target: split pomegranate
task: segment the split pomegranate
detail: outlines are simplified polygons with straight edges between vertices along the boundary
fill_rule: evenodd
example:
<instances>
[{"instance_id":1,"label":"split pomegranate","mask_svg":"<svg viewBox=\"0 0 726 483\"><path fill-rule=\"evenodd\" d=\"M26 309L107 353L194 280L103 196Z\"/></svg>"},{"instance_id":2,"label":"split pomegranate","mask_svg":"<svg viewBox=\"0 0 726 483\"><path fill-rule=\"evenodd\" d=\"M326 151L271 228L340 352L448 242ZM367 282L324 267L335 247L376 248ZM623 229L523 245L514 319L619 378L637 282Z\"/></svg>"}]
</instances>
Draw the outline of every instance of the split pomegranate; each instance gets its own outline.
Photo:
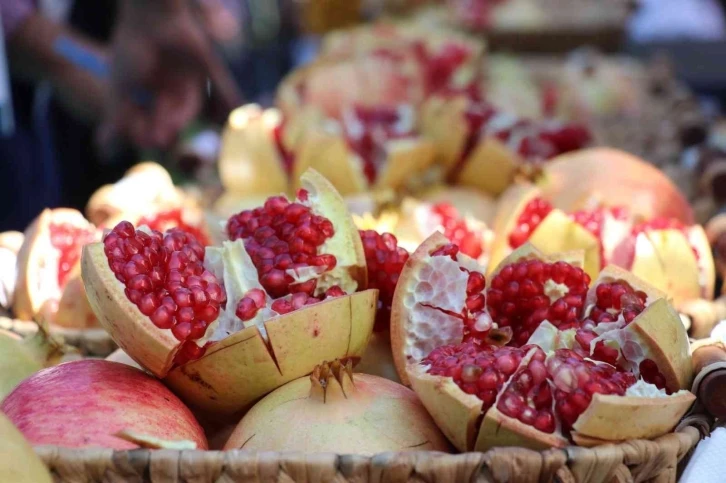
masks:
<instances>
[{"instance_id":1,"label":"split pomegranate","mask_svg":"<svg viewBox=\"0 0 726 483\"><path fill-rule=\"evenodd\" d=\"M181 208L177 208L171 210L158 212L155 215L145 216L139 219L137 226L147 226L151 229L163 233L172 228L176 228L193 236L202 246L206 246L210 244L209 236L199 222L190 222L189 218Z\"/></svg>"},{"instance_id":2,"label":"split pomegranate","mask_svg":"<svg viewBox=\"0 0 726 483\"><path fill-rule=\"evenodd\" d=\"M472 99L459 95L447 96L432 96L425 104L422 111L422 132L436 143L447 170L450 181L477 188L496 196L502 193L512 182L517 174L535 175L542 163L560 154L583 148L591 142L592 136L585 127L573 124L562 124L554 121L538 122L499 111L489 103Z\"/></svg>"},{"instance_id":3,"label":"split pomegranate","mask_svg":"<svg viewBox=\"0 0 726 483\"><path fill-rule=\"evenodd\" d=\"M309 373L321 357L360 357L372 330L377 290L366 290L366 271L362 243L340 196L324 178L312 171L304 175L297 200L291 202L282 197L270 197L263 206L236 214L226 223L231 240L204 248L191 234L175 228L163 234L122 222L107 235L102 244L88 245L83 254L83 277L92 305L101 322L121 348L140 365L167 382L187 402L210 412L232 414L244 409L256 399L288 381Z\"/></svg>"},{"instance_id":4,"label":"split pomegranate","mask_svg":"<svg viewBox=\"0 0 726 483\"><path fill-rule=\"evenodd\" d=\"M207 442L202 429L188 408L158 380L137 369L115 362L88 359L70 362L39 371L21 383L1 404L0 408L33 445L51 445L71 448L94 447L109 448L121 450L139 447L115 435L121 431L129 431L168 441L191 441L200 449L207 449Z\"/></svg>"},{"instance_id":5,"label":"split pomegranate","mask_svg":"<svg viewBox=\"0 0 726 483\"><path fill-rule=\"evenodd\" d=\"M352 372L352 363L345 365L337 361L318 365L311 375L291 382L279 388L256 404L241 420L225 445L224 450L241 449L255 451L297 451L305 453L321 453L328 452L371 455L389 451L449 451L449 445L412 390L401 385L376 376Z\"/></svg>"},{"instance_id":6,"label":"split pomegranate","mask_svg":"<svg viewBox=\"0 0 726 483\"><path fill-rule=\"evenodd\" d=\"M583 254L546 256L526 243L504 260L485 281L480 268L440 234L434 234L415 251L403 269L393 302L391 334L394 359L401 379L410 383L450 441L461 450L484 450L497 445L521 445L534 448L568 445L571 439L582 444L659 436L672 429L695 398L686 391L692 376L688 339L680 319L663 294L618 267L607 267L590 287L590 277L583 269ZM476 311L470 311L476 298Z\"/></svg>"},{"instance_id":7,"label":"split pomegranate","mask_svg":"<svg viewBox=\"0 0 726 483\"><path fill-rule=\"evenodd\" d=\"M60 208L52 210L46 209L27 228L23 243L18 253L17 266L18 273L13 308L17 317L23 320L42 319L64 327L83 328L98 325L89 306L80 281L80 261L82 246L97 240L98 231L76 210Z\"/></svg>"},{"instance_id":8,"label":"split pomegranate","mask_svg":"<svg viewBox=\"0 0 726 483\"><path fill-rule=\"evenodd\" d=\"M599 205L593 208L577 210L569 214L554 208L536 187L529 185L518 185L505 192L495 223L495 229L498 234L492 245L491 266L499 262L514 249L528 241L547 253L579 249L585 250L585 270L592 278L606 265L613 264L627 269L668 294L678 306L686 300L712 297L715 271L712 255L703 229L697 225L689 226L674 218L657 217L640 221L628 207Z\"/></svg>"}]
</instances>

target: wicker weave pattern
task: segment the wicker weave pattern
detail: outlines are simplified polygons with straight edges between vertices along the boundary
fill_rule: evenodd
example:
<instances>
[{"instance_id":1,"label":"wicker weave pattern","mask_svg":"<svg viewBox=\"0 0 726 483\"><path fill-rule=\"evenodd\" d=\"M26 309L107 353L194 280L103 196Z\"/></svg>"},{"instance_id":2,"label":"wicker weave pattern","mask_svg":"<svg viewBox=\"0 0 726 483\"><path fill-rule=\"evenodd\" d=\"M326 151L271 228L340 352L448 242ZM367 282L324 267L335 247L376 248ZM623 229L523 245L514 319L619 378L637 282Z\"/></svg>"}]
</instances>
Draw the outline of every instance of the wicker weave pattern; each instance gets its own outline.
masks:
<instances>
[{"instance_id":1,"label":"wicker weave pattern","mask_svg":"<svg viewBox=\"0 0 726 483\"><path fill-rule=\"evenodd\" d=\"M676 482L677 464L695 447L701 436L697 429L689 426L677 433L667 435L655 441L636 441L593 449L575 448L537 452L516 448L498 448L485 453L470 453L455 455L428 452L386 453L371 457L329 454L259 453L238 450L225 452L150 450L117 451L102 449L73 450L55 447L38 447L37 451L59 482L83 483L98 482L146 482L163 483L180 481L189 483L230 482L326 482L385 483L412 482L422 483L447 482L491 482L532 483L553 481L562 482Z\"/></svg>"}]
</instances>

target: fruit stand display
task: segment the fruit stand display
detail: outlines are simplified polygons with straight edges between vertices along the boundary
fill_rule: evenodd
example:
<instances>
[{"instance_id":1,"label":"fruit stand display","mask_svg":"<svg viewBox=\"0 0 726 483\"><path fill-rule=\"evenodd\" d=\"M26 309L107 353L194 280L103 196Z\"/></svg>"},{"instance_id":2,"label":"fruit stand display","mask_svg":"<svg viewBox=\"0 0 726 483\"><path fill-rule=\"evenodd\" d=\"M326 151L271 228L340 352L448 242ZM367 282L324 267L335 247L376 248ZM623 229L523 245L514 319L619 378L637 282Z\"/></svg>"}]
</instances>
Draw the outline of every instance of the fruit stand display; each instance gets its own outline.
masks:
<instances>
[{"instance_id":1,"label":"fruit stand display","mask_svg":"<svg viewBox=\"0 0 726 483\"><path fill-rule=\"evenodd\" d=\"M173 184L167 171L156 163L140 163L115 184L99 188L83 213L66 209L45 210L23 233L0 234L0 262L17 270L0 278L0 303L17 319L1 319L3 353L0 410L36 450L42 462L27 460L39 474L61 481L673 481L722 409L703 400L704 391L718 387L726 355L718 341L700 341L726 313L726 301L714 298L722 266L723 219L716 217L705 231L686 196L669 177L684 145L672 143L658 155L660 141L705 124L686 93L666 76L592 54L562 62L487 58L485 44L469 36L412 22L386 22L328 34L319 60L291 74L280 86L275 109L245 104L230 114L219 154L220 198L205 204ZM663 120L630 155L614 129L621 122L646 125ZM20 455L29 451L18 434L5 443Z\"/></svg>"}]
</instances>

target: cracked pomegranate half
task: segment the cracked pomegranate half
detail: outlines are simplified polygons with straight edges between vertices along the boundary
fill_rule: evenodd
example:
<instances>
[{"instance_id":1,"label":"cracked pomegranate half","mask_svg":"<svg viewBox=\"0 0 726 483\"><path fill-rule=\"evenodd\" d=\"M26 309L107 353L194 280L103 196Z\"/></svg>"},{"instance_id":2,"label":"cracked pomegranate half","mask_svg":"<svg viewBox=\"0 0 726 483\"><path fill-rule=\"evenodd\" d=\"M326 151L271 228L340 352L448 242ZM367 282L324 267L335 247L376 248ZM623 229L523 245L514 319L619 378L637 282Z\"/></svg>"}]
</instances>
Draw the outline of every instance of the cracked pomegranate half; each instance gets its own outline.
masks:
<instances>
[{"instance_id":1,"label":"cracked pomegranate half","mask_svg":"<svg viewBox=\"0 0 726 483\"><path fill-rule=\"evenodd\" d=\"M434 160L434 145L419 135L416 127L414 107L410 104L385 104L373 105L367 102L343 109L339 122L332 119L323 120L307 132L298 152L292 178L307 169L312 167L328 178L344 196L372 190L397 189L405 185L431 165Z\"/></svg>"},{"instance_id":2,"label":"cracked pomegranate half","mask_svg":"<svg viewBox=\"0 0 726 483\"><path fill-rule=\"evenodd\" d=\"M497 197L511 184L518 175L533 177L544 162L560 154L583 148L591 142L592 136L585 127L573 124L563 124L553 121L533 121L500 111L488 103L472 99L466 95L442 96L430 96L423 106L421 116L421 127L424 135L435 142L439 155L451 181L478 189Z\"/></svg>"},{"instance_id":3,"label":"cracked pomegranate half","mask_svg":"<svg viewBox=\"0 0 726 483\"><path fill-rule=\"evenodd\" d=\"M691 383L692 371L688 339L680 318L661 293L618 267L607 267L593 284L583 268L582 252L547 256L527 244L512 252L485 281L482 268L440 234L434 234L413 253L403 270L394 297L391 327L393 355L402 380L409 382L450 441L461 451L513 445L539 449L554 446L561 447L573 442L587 444L656 437L672 430L696 397L685 390Z\"/></svg>"},{"instance_id":4,"label":"cracked pomegranate half","mask_svg":"<svg viewBox=\"0 0 726 483\"><path fill-rule=\"evenodd\" d=\"M258 451L298 451L306 453L334 452L341 454L355 454L372 455L388 451L450 451L450 446L413 391L397 383L375 376L352 371L350 360L345 366L337 360L317 366L311 375L291 382L279 388L258 402L241 420L225 445L224 450L239 449Z\"/></svg>"},{"instance_id":5,"label":"cracked pomegranate half","mask_svg":"<svg viewBox=\"0 0 726 483\"><path fill-rule=\"evenodd\" d=\"M627 269L673 298L676 305L688 300L713 297L715 270L710 247L702 227L698 225L689 226L675 219L657 217L643 221L623 206L611 207L603 206L566 213L555 208L534 185L521 184L513 186L503 195L495 223L496 236L493 245L490 267L498 263L514 249L528 242L547 253L578 249L585 250L585 270L593 277L606 265L613 264Z\"/></svg>"},{"instance_id":6,"label":"cracked pomegranate half","mask_svg":"<svg viewBox=\"0 0 726 483\"><path fill-rule=\"evenodd\" d=\"M360 358L373 328L377 290L366 290L366 266L361 241L339 193L321 176L313 171L304 174L297 201L273 196L261 207L234 215L226 225L231 241L204 249L192 235L176 229L163 234L121 223L99 243L87 246L82 259L83 277L93 309L119 346L145 369L166 380L167 384L190 405L219 414L233 414L246 408L258 398L292 379L308 374L322 358Z\"/></svg>"},{"instance_id":7,"label":"cracked pomegranate half","mask_svg":"<svg viewBox=\"0 0 726 483\"><path fill-rule=\"evenodd\" d=\"M80 276L80 259L83 246L97 240L100 234L93 225L86 220L81 213L72 209L45 209L26 229L23 243L18 253L17 264L17 279L13 307L16 317L22 320L46 320L56 325L71 328L84 328L96 326L97 321L87 299Z\"/></svg>"}]
</instances>

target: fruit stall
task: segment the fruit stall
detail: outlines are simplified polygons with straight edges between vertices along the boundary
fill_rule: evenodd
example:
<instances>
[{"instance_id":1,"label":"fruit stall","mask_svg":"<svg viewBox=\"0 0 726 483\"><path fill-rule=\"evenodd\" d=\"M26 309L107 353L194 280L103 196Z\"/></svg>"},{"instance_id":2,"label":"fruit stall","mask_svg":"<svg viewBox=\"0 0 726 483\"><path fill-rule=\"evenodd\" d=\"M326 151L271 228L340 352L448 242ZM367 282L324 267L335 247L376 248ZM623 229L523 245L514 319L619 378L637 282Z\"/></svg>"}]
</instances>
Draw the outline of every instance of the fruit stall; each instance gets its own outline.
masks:
<instances>
[{"instance_id":1,"label":"fruit stall","mask_svg":"<svg viewBox=\"0 0 726 483\"><path fill-rule=\"evenodd\" d=\"M512 0L481 13L455 0L324 33L315 60L290 72L277 87L274 107L248 103L234 109L216 135L211 174L178 181L173 163L141 162L91 196L83 212L69 208L45 208L25 230L0 232L0 482L182 481L521 482L709 482L706 473L726 412L726 299L722 288L726 264L724 125L679 78L666 56L640 60L617 52L630 10L627 3Z\"/></svg>"}]
</instances>

